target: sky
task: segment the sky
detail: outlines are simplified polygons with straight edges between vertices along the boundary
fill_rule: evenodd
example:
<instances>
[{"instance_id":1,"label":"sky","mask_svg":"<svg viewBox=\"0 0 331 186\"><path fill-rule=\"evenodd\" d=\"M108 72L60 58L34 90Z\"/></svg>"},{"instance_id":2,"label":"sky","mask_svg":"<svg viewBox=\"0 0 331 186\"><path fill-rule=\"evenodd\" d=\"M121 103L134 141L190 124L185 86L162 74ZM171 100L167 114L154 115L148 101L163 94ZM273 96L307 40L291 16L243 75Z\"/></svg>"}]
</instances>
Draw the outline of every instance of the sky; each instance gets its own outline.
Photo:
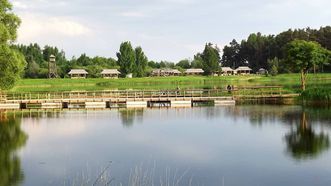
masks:
<instances>
[{"instance_id":1,"label":"sky","mask_svg":"<svg viewBox=\"0 0 331 186\"><path fill-rule=\"evenodd\" d=\"M233 39L240 41L246 38L251 33L275 34L293 28L317 28L331 24L331 0L10 0L14 6L14 11L22 20L22 24L19 30L17 42L22 44L37 43L42 46L47 45L56 46L66 52L66 57L70 59L74 56L78 57L83 53L92 56L116 57L116 53L122 41L130 41L134 47L141 46L149 59L158 61L163 60L177 62L182 59L193 58L194 54L203 51L205 43L210 42L216 44L221 48Z\"/></svg>"}]
</instances>

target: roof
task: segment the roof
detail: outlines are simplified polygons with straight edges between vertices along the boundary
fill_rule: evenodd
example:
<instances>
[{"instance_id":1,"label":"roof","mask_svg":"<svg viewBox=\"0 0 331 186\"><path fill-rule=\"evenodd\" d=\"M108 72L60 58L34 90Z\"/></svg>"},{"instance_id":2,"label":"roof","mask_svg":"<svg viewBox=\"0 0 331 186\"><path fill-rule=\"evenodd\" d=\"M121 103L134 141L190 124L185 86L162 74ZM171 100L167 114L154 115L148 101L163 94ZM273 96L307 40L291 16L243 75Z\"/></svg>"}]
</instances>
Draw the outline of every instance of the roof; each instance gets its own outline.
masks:
<instances>
[{"instance_id":1,"label":"roof","mask_svg":"<svg viewBox=\"0 0 331 186\"><path fill-rule=\"evenodd\" d=\"M181 74L181 72L179 70L175 69L174 70L173 68L172 73L177 74Z\"/></svg>"},{"instance_id":2,"label":"roof","mask_svg":"<svg viewBox=\"0 0 331 186\"><path fill-rule=\"evenodd\" d=\"M221 67L222 72L225 72L232 71L230 72L234 71L232 68L228 67Z\"/></svg>"},{"instance_id":3,"label":"roof","mask_svg":"<svg viewBox=\"0 0 331 186\"><path fill-rule=\"evenodd\" d=\"M203 73L205 72L201 69L188 69L184 72L187 73Z\"/></svg>"},{"instance_id":4,"label":"roof","mask_svg":"<svg viewBox=\"0 0 331 186\"><path fill-rule=\"evenodd\" d=\"M241 66L237 68L236 71L252 71L252 69L246 66Z\"/></svg>"},{"instance_id":5,"label":"roof","mask_svg":"<svg viewBox=\"0 0 331 186\"><path fill-rule=\"evenodd\" d=\"M116 69L102 69L104 70L100 73L103 74L122 74Z\"/></svg>"},{"instance_id":6,"label":"roof","mask_svg":"<svg viewBox=\"0 0 331 186\"><path fill-rule=\"evenodd\" d=\"M56 57L52 54L51 53L50 58L54 58Z\"/></svg>"},{"instance_id":7,"label":"roof","mask_svg":"<svg viewBox=\"0 0 331 186\"><path fill-rule=\"evenodd\" d=\"M86 70L82 69L70 69L72 70L68 73L69 75L74 74L88 74L88 72Z\"/></svg>"},{"instance_id":8,"label":"roof","mask_svg":"<svg viewBox=\"0 0 331 186\"><path fill-rule=\"evenodd\" d=\"M154 73L169 73L180 74L181 72L179 70L175 69L155 69L151 72Z\"/></svg>"},{"instance_id":9,"label":"roof","mask_svg":"<svg viewBox=\"0 0 331 186\"><path fill-rule=\"evenodd\" d=\"M260 68L259 71L266 71L266 69L262 68Z\"/></svg>"}]
</instances>

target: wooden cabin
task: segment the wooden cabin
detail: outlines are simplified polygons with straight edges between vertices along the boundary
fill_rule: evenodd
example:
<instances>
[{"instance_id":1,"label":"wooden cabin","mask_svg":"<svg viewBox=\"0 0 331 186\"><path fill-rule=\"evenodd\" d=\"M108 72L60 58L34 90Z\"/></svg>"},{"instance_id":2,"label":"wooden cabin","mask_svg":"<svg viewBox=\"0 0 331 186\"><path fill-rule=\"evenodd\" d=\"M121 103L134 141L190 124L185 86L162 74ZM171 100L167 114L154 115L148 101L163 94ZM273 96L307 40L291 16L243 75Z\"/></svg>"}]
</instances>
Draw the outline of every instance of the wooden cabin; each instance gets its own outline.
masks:
<instances>
[{"instance_id":1,"label":"wooden cabin","mask_svg":"<svg viewBox=\"0 0 331 186\"><path fill-rule=\"evenodd\" d=\"M116 69L103 69L103 72L102 70L101 74L104 79L118 79L118 78L121 73Z\"/></svg>"},{"instance_id":2,"label":"wooden cabin","mask_svg":"<svg viewBox=\"0 0 331 186\"><path fill-rule=\"evenodd\" d=\"M203 75L204 71L203 69L187 69L185 72L186 75Z\"/></svg>"},{"instance_id":3,"label":"wooden cabin","mask_svg":"<svg viewBox=\"0 0 331 186\"><path fill-rule=\"evenodd\" d=\"M244 75L251 74L252 70L252 69L247 66L242 66L238 67L235 71L234 70L235 74L241 75Z\"/></svg>"},{"instance_id":4,"label":"wooden cabin","mask_svg":"<svg viewBox=\"0 0 331 186\"><path fill-rule=\"evenodd\" d=\"M153 76L177 76L181 75L181 72L179 70L175 69L154 69L151 74Z\"/></svg>"},{"instance_id":5,"label":"wooden cabin","mask_svg":"<svg viewBox=\"0 0 331 186\"><path fill-rule=\"evenodd\" d=\"M221 75L234 75L234 70L232 68L228 67L221 67Z\"/></svg>"},{"instance_id":6,"label":"wooden cabin","mask_svg":"<svg viewBox=\"0 0 331 186\"><path fill-rule=\"evenodd\" d=\"M72 70L68 73L71 77L71 79L85 79L88 74L88 72L86 70L82 69L70 69Z\"/></svg>"}]
</instances>

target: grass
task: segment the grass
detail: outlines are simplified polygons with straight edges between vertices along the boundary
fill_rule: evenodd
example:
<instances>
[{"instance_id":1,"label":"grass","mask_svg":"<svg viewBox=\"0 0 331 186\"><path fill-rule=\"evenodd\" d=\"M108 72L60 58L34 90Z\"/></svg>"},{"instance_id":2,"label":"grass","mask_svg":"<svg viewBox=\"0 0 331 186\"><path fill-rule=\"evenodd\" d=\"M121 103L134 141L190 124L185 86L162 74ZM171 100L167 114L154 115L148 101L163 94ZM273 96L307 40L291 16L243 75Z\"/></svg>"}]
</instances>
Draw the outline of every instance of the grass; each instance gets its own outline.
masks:
<instances>
[{"instance_id":1,"label":"grass","mask_svg":"<svg viewBox=\"0 0 331 186\"><path fill-rule=\"evenodd\" d=\"M147 90L176 89L178 86L182 89L218 88L223 89L229 84L240 87L241 86L281 86L288 91L296 92L300 92L300 74L283 74L281 75L268 77L255 75L245 76L223 76L217 77L195 76L167 77L150 77L126 79L93 79L91 78L85 79L24 79L20 80L14 88L8 92L16 93L29 92L50 92L73 91L87 91L110 90L125 90L130 89ZM313 85L318 87L331 85L331 73L327 74L308 75L308 87Z\"/></svg>"},{"instance_id":2,"label":"grass","mask_svg":"<svg viewBox=\"0 0 331 186\"><path fill-rule=\"evenodd\" d=\"M301 95L304 100L308 100L320 101L331 102L331 87L320 87L316 88L311 88L304 91L303 91Z\"/></svg>"}]
</instances>

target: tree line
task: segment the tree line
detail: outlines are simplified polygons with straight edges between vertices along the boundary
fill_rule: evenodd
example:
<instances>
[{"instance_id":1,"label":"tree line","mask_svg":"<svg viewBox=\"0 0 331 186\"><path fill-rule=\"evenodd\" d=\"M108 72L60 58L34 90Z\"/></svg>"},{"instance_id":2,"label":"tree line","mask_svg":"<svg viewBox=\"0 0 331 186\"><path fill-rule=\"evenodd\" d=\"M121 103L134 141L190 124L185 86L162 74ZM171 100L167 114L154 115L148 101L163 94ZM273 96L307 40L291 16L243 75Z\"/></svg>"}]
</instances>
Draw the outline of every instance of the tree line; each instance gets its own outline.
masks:
<instances>
[{"instance_id":1,"label":"tree line","mask_svg":"<svg viewBox=\"0 0 331 186\"><path fill-rule=\"evenodd\" d=\"M203 68L208 73L216 72L219 68L219 64L220 58L219 53L219 49L215 47L210 43L206 44L205 52L195 55L193 60L183 59L176 63L167 61L162 61L158 62L154 61L149 61L143 50L140 46L134 48L130 42L126 41L121 44L118 52L116 53L117 59L97 56L95 57L90 57L85 54L81 54L78 58L74 57L67 59L63 50L59 50L57 47L47 46L41 47L36 43L28 45L13 45L12 47L16 49L22 53L27 63L24 70L23 78L48 78L48 63L51 55L54 55L56 59L57 71L59 77L68 77L67 73L72 69L84 69L88 71L90 77L95 78L101 77L100 72L104 69L118 69L124 77L126 74L131 74L135 77L142 77L149 76L153 68L154 69L159 69L164 68L177 69L181 71L190 68Z\"/></svg>"},{"instance_id":2,"label":"tree line","mask_svg":"<svg viewBox=\"0 0 331 186\"><path fill-rule=\"evenodd\" d=\"M259 32L257 33L250 34L247 39L243 40L239 43L234 39L227 45L223 48L223 53L221 62L222 66L226 66L236 68L239 66L248 65L255 71L259 70L261 68L267 69L273 72L280 73L299 72L298 69L292 68L288 65L293 61L288 61L287 54L288 52L287 47L290 42L297 40L308 41L318 43L322 47L328 50L331 50L331 26L327 26L316 29L311 29L311 28L288 30L275 35L264 35ZM329 64L321 64L314 68L320 72L331 72L331 67Z\"/></svg>"},{"instance_id":3,"label":"tree line","mask_svg":"<svg viewBox=\"0 0 331 186\"><path fill-rule=\"evenodd\" d=\"M119 69L123 76L127 74L132 73L134 77L141 77L148 76L153 69L158 68L168 68L177 69L181 71L191 68L202 68L207 75L220 71L220 66L230 67L234 69L240 66L249 66L255 72L262 68L266 69L272 74L295 72L299 72L298 68L293 68L288 64L291 64L287 57L287 45L293 41L298 40L315 42L327 50L331 50L331 27L327 26L316 29L307 28L303 29L288 30L275 35L264 35L258 32L249 35L248 38L243 40L239 43L234 39L221 50L215 45L211 43L207 43L203 51L194 55L192 59L184 59L177 62L163 61L158 62L148 59L141 47L133 47L130 42L124 42L120 45L119 52L116 53L117 59L97 56L95 57L90 57L85 54L80 55L78 58L74 57L70 59L66 59L65 52L56 47L46 46L42 48L37 44L23 45L16 45L15 48L19 50L24 56L27 63L24 72L24 78L46 78L48 71L48 61L51 54L56 56L57 69L59 77L66 77L70 69L79 68L85 69L89 72L89 76L95 78L100 77L100 70L107 68L114 68ZM331 72L331 67L329 63L324 63L314 66L314 71L325 72Z\"/></svg>"}]
</instances>

